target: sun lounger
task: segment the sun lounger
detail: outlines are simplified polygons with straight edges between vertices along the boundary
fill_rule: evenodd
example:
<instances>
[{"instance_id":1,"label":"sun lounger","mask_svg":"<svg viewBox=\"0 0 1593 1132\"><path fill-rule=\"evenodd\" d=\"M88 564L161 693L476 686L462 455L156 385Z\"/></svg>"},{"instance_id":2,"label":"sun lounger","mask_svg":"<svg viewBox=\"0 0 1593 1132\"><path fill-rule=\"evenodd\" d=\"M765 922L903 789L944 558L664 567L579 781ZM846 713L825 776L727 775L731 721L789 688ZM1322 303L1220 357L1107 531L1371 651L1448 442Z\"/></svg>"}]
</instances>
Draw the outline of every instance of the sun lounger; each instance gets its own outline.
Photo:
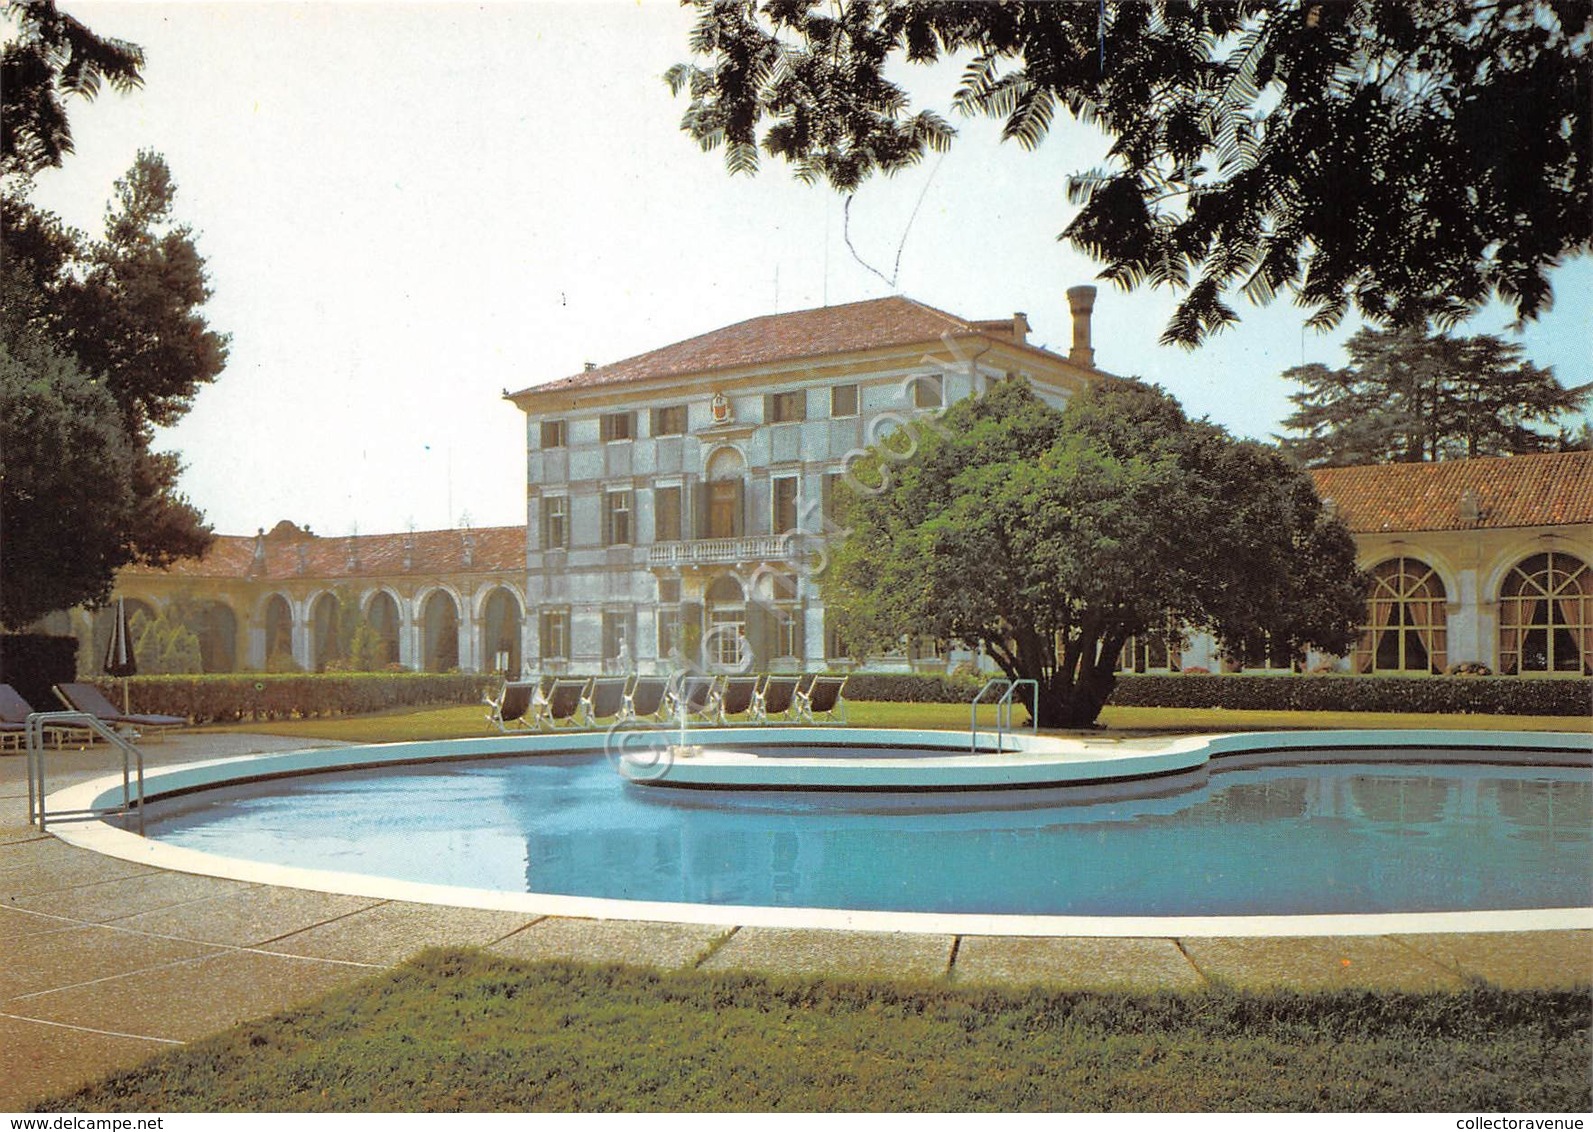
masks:
<instances>
[{"instance_id":1,"label":"sun lounger","mask_svg":"<svg viewBox=\"0 0 1593 1132\"><path fill-rule=\"evenodd\" d=\"M9 684L0 684L0 749L21 750L27 746L27 717L35 711L22 696ZM44 729L45 738L52 738L58 750L68 740L75 742L93 742L93 732L81 727L74 727L64 724L47 724Z\"/></svg>"},{"instance_id":2,"label":"sun lounger","mask_svg":"<svg viewBox=\"0 0 1593 1132\"><path fill-rule=\"evenodd\" d=\"M524 681L506 681L496 698L484 697L483 701L489 708L488 721L502 733L516 728L527 729L532 725L526 717L531 714L541 691L540 680Z\"/></svg>"},{"instance_id":3,"label":"sun lounger","mask_svg":"<svg viewBox=\"0 0 1593 1132\"><path fill-rule=\"evenodd\" d=\"M815 723L821 715L828 721L845 722L845 704L841 697L847 678L818 675L814 677L808 689L796 693L794 706L799 722Z\"/></svg>"},{"instance_id":4,"label":"sun lounger","mask_svg":"<svg viewBox=\"0 0 1593 1132\"><path fill-rule=\"evenodd\" d=\"M662 720L667 709L673 680L665 677L638 676L626 696L622 717L625 721Z\"/></svg>"},{"instance_id":5,"label":"sun lounger","mask_svg":"<svg viewBox=\"0 0 1593 1132\"><path fill-rule=\"evenodd\" d=\"M718 702L720 678L716 676L685 676L676 694L677 709L683 704L687 718L697 718L705 722L715 722L718 717Z\"/></svg>"},{"instance_id":6,"label":"sun lounger","mask_svg":"<svg viewBox=\"0 0 1593 1132\"><path fill-rule=\"evenodd\" d=\"M586 726L595 726L599 720L620 718L624 714L628 687L631 679L627 676L599 677L592 679L581 702L581 722Z\"/></svg>"},{"instance_id":7,"label":"sun lounger","mask_svg":"<svg viewBox=\"0 0 1593 1132\"><path fill-rule=\"evenodd\" d=\"M576 726L581 707L586 696L589 678L581 677L563 677L555 679L544 700L539 704L533 722L538 727Z\"/></svg>"},{"instance_id":8,"label":"sun lounger","mask_svg":"<svg viewBox=\"0 0 1593 1132\"><path fill-rule=\"evenodd\" d=\"M725 678L716 707L715 715L718 723L728 723L730 716L747 714L752 711L759 690L761 678L754 676L733 676Z\"/></svg>"},{"instance_id":9,"label":"sun lounger","mask_svg":"<svg viewBox=\"0 0 1593 1132\"><path fill-rule=\"evenodd\" d=\"M792 717L796 693L804 678L796 675L772 675L767 678L754 701L751 714L754 722L766 723L772 718L788 719Z\"/></svg>"},{"instance_id":10,"label":"sun lounger","mask_svg":"<svg viewBox=\"0 0 1593 1132\"><path fill-rule=\"evenodd\" d=\"M57 696L68 709L94 715L102 721L113 726L128 727L162 736L169 730L187 726L187 718L170 715L123 713L93 685L82 683L63 683L53 687Z\"/></svg>"}]
</instances>

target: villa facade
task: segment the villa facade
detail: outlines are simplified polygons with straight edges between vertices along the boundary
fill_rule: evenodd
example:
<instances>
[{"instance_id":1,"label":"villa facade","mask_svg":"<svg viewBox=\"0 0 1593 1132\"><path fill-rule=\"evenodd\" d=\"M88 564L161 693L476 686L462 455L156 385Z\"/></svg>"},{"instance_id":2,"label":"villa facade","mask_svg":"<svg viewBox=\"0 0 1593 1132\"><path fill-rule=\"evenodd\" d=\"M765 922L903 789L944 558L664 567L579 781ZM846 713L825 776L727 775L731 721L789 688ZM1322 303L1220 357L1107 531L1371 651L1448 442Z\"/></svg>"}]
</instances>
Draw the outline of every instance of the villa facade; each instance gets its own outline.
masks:
<instances>
[{"instance_id":1,"label":"villa facade","mask_svg":"<svg viewBox=\"0 0 1593 1132\"><path fill-rule=\"evenodd\" d=\"M206 556L161 570L130 568L121 572L115 593L149 618L175 606L198 631L204 670L318 669L343 663L348 618L356 613L378 634L385 664L420 670L575 672L660 670L676 653L765 670L815 670L854 663L823 605L816 578L827 540L839 533L829 510L834 488L858 453L890 433L905 434L907 451L940 409L996 380L1022 379L1057 407L1098 378L1091 338L1093 287L1069 291L1072 347L1066 356L1030 344L1027 316L973 322L900 297L759 318L506 396L527 415L527 509L525 526L325 537L284 521L253 536L220 536ZM1356 537L1359 564L1375 578L1360 641L1350 657L1312 657L1307 666L1368 673L1438 674L1468 664L1509 676L1593 675L1593 452L1314 470L1318 493ZM1207 637L1137 642L1124 652L1125 670L1236 670ZM84 670L93 671L109 629L109 613L78 611L53 617L49 628L80 636ZM907 638L899 655L869 658L872 665L942 671L980 658Z\"/></svg>"},{"instance_id":2,"label":"villa facade","mask_svg":"<svg viewBox=\"0 0 1593 1132\"><path fill-rule=\"evenodd\" d=\"M1029 343L1027 316L972 322L900 296L759 318L509 395L527 418L527 604L535 613L527 645L544 670L653 670L667 667L670 656L705 654L711 663L768 670L818 670L845 656L844 644L827 617L813 570L835 528L830 505L835 485L865 448L893 432L911 438L950 404L997 380L1026 379L1043 399L1059 407L1098 376L1090 337L1094 287L1070 289L1073 345L1067 357Z\"/></svg>"}]
</instances>

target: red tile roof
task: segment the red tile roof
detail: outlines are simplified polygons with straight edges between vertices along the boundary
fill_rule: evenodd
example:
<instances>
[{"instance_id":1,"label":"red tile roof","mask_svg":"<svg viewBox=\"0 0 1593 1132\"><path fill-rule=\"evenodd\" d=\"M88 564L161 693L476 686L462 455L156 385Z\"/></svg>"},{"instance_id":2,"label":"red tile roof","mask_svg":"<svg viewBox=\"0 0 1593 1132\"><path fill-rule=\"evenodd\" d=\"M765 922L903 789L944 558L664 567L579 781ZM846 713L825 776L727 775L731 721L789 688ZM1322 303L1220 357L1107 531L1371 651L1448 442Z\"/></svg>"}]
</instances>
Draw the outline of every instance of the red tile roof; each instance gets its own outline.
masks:
<instances>
[{"instance_id":1,"label":"red tile roof","mask_svg":"<svg viewBox=\"0 0 1593 1132\"><path fill-rule=\"evenodd\" d=\"M1593 523L1593 451L1312 470L1319 496L1335 501L1339 517L1356 533L1520 527ZM1468 492L1474 493L1480 517L1474 521L1462 517L1462 501Z\"/></svg>"},{"instance_id":2,"label":"red tile roof","mask_svg":"<svg viewBox=\"0 0 1593 1132\"><path fill-rule=\"evenodd\" d=\"M900 295L886 298L757 317L642 354L521 391L527 393L572 390L658 378L675 377L789 361L940 341L944 335L956 338L978 335L1012 338L1012 317L999 321L1005 332L996 331L997 320L974 323ZM1037 346L1024 347L1042 353Z\"/></svg>"},{"instance_id":3,"label":"red tile roof","mask_svg":"<svg viewBox=\"0 0 1593 1132\"><path fill-rule=\"evenodd\" d=\"M200 559L179 561L164 570L138 566L125 568L128 574L197 578L286 579L301 577L330 580L383 575L430 575L472 573L524 572L526 561L526 534L524 526L445 530L350 536L315 536L284 521L263 536L218 536L209 551ZM263 569L256 565L256 548L264 543ZM470 566L465 565L466 535L472 540ZM403 565L407 553L411 566Z\"/></svg>"}]
</instances>

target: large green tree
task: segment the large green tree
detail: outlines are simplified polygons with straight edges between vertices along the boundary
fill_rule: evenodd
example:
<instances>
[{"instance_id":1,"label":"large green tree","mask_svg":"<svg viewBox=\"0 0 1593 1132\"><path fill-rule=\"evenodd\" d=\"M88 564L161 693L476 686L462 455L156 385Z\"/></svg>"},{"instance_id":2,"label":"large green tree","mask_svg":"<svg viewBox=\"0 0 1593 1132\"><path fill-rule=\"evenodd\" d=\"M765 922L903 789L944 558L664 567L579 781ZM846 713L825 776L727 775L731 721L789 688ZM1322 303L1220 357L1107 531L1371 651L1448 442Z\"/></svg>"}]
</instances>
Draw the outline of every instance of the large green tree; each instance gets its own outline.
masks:
<instances>
[{"instance_id":1,"label":"large green tree","mask_svg":"<svg viewBox=\"0 0 1593 1132\"><path fill-rule=\"evenodd\" d=\"M1502 455L1553 450L1575 443L1567 433L1568 418L1586 410L1593 395L1593 384L1564 388L1551 370L1525 361L1521 347L1490 335L1458 338L1411 329L1381 331L1363 328L1345 344L1351 364L1334 370L1318 363L1289 369L1281 376L1304 387L1290 398L1298 408L1282 424L1296 434L1282 438L1283 449L1307 466L1338 466Z\"/></svg>"},{"instance_id":2,"label":"large green tree","mask_svg":"<svg viewBox=\"0 0 1593 1132\"><path fill-rule=\"evenodd\" d=\"M690 0L699 12L689 47L704 60L675 66L667 81L691 100L682 125L706 150L723 146L732 172L753 172L761 150L790 162L799 177L850 192L873 174L897 171L949 146L955 132L942 115L913 107L893 67L956 59L965 65L949 104L960 114L1000 117L1004 136L1031 150L1041 144L1059 114L1099 127L1112 139L1107 167L1071 177L1067 192L1081 208L1061 237L1105 264L1104 277L1125 286L1166 285L1185 292L1163 340L1191 346L1237 318L1228 300L1237 292L1259 305L1288 290L1319 327L1335 325L1351 307L1375 324L1453 323L1497 294L1530 319L1552 301L1547 268L1593 241L1593 201L1590 197L1593 7L1584 0L1344 0L1327 4L1282 0L955 3L940 0Z\"/></svg>"},{"instance_id":3,"label":"large green tree","mask_svg":"<svg viewBox=\"0 0 1593 1132\"><path fill-rule=\"evenodd\" d=\"M202 310L211 293L192 231L174 218L175 183L162 156L143 150L126 176L118 181L99 238L71 229L29 200L33 174L61 164L72 143L64 104L69 96L92 97L103 82L124 90L138 84L142 55L134 46L100 38L46 0L22 0L6 5L16 33L3 50L5 136L0 161L0 339L13 367L50 363L29 382L14 379L9 392L19 410L0 419L0 550L4 558L0 621L13 625L47 609L100 600L108 592L115 570L131 561L160 565L205 551L214 535L178 487L181 465L173 454L154 451L155 428L172 424L187 411L197 390L217 377L226 362L226 338L209 328ZM62 527L52 554L16 535L41 497L23 494L27 483L51 481L62 469L30 465L55 458L25 435L25 421L50 411L49 403L26 405L26 396L59 397L82 381L97 388L93 426L101 429L100 409L108 401L120 426L113 485L102 474L60 484L86 500L108 497L94 524ZM117 523L117 546L108 552L100 541L107 521ZM40 609L28 594L47 594L58 604Z\"/></svg>"},{"instance_id":4,"label":"large green tree","mask_svg":"<svg viewBox=\"0 0 1593 1132\"><path fill-rule=\"evenodd\" d=\"M1060 412L1047 406L1023 382L1004 382L947 410L935 427L915 430L910 458L887 442L849 475L842 511L847 532L821 579L826 606L835 609L844 637L864 648L888 646L907 633L980 644L1009 677L1037 680L1041 726L1091 725L1111 693L1119 651L1132 636L1207 629L1235 655L1262 636L1280 653L1299 655L1309 646L1335 654L1349 649L1364 613L1365 584L1348 530L1324 513L1310 480L1272 448L1235 440L1215 425L1190 421L1170 395L1138 382L1107 377Z\"/></svg>"},{"instance_id":5,"label":"large green tree","mask_svg":"<svg viewBox=\"0 0 1593 1132\"><path fill-rule=\"evenodd\" d=\"M120 410L106 389L80 370L73 359L57 352L39 334L0 333L0 571L0 626L24 624L50 611L82 603L98 604L108 597L115 570L127 562L126 532L138 514L132 485L137 456L124 431Z\"/></svg>"}]
</instances>

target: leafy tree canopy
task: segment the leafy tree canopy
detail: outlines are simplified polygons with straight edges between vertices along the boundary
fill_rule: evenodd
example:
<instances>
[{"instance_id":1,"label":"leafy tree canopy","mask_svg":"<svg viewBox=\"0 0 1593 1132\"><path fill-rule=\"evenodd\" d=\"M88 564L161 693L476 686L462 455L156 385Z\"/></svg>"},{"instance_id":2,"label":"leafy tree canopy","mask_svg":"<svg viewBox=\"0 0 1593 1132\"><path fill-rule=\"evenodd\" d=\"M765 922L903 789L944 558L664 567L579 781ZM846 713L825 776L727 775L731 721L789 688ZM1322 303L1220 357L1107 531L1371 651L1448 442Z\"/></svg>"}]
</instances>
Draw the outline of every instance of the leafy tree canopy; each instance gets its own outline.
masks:
<instances>
[{"instance_id":1,"label":"leafy tree canopy","mask_svg":"<svg viewBox=\"0 0 1593 1132\"><path fill-rule=\"evenodd\" d=\"M1041 144L1059 113L1099 127L1111 138L1108 167L1070 177L1069 197L1082 207L1061 237L1107 265L1102 276L1123 286L1164 285L1185 292L1162 341L1191 346L1238 319L1228 301L1236 291L1258 305L1290 291L1317 327L1335 326L1351 308L1376 325L1453 324L1496 295L1530 319L1553 301L1546 271L1564 254L1588 249L1593 233L1589 187L1592 9L1584 0L1396 0L1085 3L954 3L941 0L689 0L699 12L689 47L708 61L673 66L666 79L691 101L681 125L706 151L723 146L731 172L754 172L761 151L786 160L800 178L851 192L874 173L893 173L951 145L955 130L933 110L915 109L890 70L899 63L963 62L962 80L949 99L957 113L1002 118L1004 136L1031 150Z\"/></svg>"},{"instance_id":2,"label":"leafy tree canopy","mask_svg":"<svg viewBox=\"0 0 1593 1132\"><path fill-rule=\"evenodd\" d=\"M1263 635L1288 654L1312 647L1335 653L1349 649L1364 613L1365 587L1348 530L1323 513L1311 482L1272 448L1234 440L1218 426L1188 420L1170 395L1138 382L1106 377L1059 412L1044 404L1023 382L1006 382L950 408L934 426L913 433L917 449L908 459L885 442L853 475L842 509L848 531L821 579L826 606L836 609L844 637L863 648L888 647L908 633L981 644L1009 677L1038 680L1041 726L1085 726L1093 722L1114 685L1117 655L1131 636L1208 628L1230 652Z\"/></svg>"},{"instance_id":3,"label":"leafy tree canopy","mask_svg":"<svg viewBox=\"0 0 1593 1132\"><path fill-rule=\"evenodd\" d=\"M1593 383L1566 389L1550 370L1523 360L1521 347L1490 335L1460 338L1413 329L1379 331L1363 328L1345 344L1351 364L1337 370L1318 364L1290 368L1282 376L1304 387L1290 398L1298 409L1282 422L1299 435L1280 438L1285 451L1307 466L1341 466L1539 452L1577 445L1565 428L1566 417L1586 410L1593 397Z\"/></svg>"},{"instance_id":4,"label":"leafy tree canopy","mask_svg":"<svg viewBox=\"0 0 1593 1132\"><path fill-rule=\"evenodd\" d=\"M74 147L64 100L71 95L92 100L104 82L123 92L141 85L142 52L136 45L97 36L76 19L58 11L54 0L8 0L4 11L16 31L0 52L0 87L4 93L4 114L0 118L0 174L30 175L46 167L58 167Z\"/></svg>"},{"instance_id":5,"label":"leafy tree canopy","mask_svg":"<svg viewBox=\"0 0 1593 1132\"><path fill-rule=\"evenodd\" d=\"M21 626L52 610L107 600L115 571L130 560L125 534L138 513L133 484L137 455L123 430L120 410L104 387L83 374L72 359L57 352L37 334L0 335L0 490L0 546L5 554L0 589L0 624Z\"/></svg>"},{"instance_id":6,"label":"leafy tree canopy","mask_svg":"<svg viewBox=\"0 0 1593 1132\"><path fill-rule=\"evenodd\" d=\"M3 50L4 146L0 156L0 344L8 353L10 410L0 421L0 520L4 525L4 591L0 593L0 621L15 624L54 608L104 599L116 569L132 561L160 565L205 551L213 536L202 516L176 489L181 466L174 455L152 451L155 427L173 424L188 410L198 389L217 378L226 361L226 338L209 329L201 310L211 293L191 229L174 220L175 183L162 156L145 150L116 188L100 239L73 230L28 201L33 173L59 164L72 147L64 102L69 94L91 99L104 83L123 90L138 86L143 54L132 45L101 39L46 0L14 0L5 7L15 33ZM50 414L69 401L86 412L83 425L99 434L104 463L94 474L26 435L25 420ZM77 500L104 503L92 523L61 525L50 548L24 540L29 511L46 499L32 485L52 482L65 515ZM107 404L119 428L120 444L104 440ZM114 548L104 544L108 528L115 528Z\"/></svg>"}]
</instances>

